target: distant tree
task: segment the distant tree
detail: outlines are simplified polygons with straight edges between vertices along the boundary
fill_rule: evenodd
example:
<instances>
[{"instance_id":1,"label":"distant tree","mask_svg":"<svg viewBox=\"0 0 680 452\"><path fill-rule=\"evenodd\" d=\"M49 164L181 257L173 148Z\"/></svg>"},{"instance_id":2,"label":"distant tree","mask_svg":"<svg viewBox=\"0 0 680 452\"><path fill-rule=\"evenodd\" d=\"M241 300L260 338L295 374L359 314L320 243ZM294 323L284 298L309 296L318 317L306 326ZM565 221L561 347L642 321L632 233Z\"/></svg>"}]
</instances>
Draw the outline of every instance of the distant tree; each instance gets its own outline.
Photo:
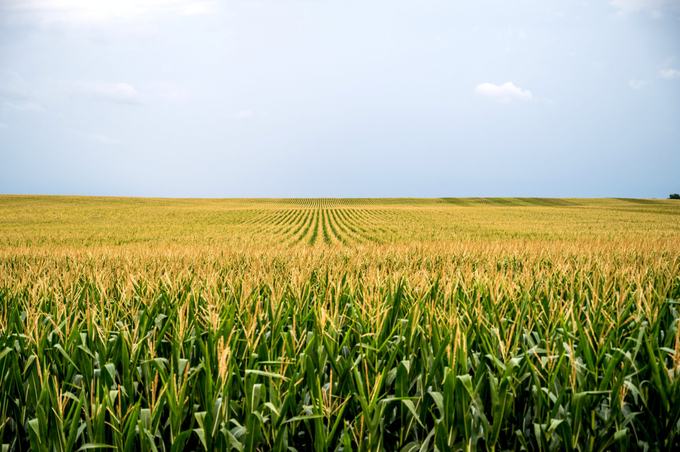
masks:
<instances>
[{"instance_id":1,"label":"distant tree","mask_svg":"<svg viewBox=\"0 0 680 452\"><path fill-rule=\"evenodd\" d=\"M670 194L669 199L680 199L680 194Z\"/></svg>"}]
</instances>

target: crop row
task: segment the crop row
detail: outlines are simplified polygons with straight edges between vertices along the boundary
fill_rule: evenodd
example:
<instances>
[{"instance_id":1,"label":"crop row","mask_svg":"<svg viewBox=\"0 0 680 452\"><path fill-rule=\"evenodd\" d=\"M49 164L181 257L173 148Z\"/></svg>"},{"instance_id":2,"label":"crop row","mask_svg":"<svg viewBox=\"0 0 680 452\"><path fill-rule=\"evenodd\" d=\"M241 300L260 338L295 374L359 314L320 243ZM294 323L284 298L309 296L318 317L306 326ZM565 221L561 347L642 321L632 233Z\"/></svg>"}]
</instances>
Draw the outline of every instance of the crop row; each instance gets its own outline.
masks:
<instances>
[{"instance_id":1,"label":"crop row","mask_svg":"<svg viewBox=\"0 0 680 452\"><path fill-rule=\"evenodd\" d=\"M680 232L677 220L680 204L668 200L583 200L480 199L416 200L383 199L361 200L276 200L272 199L176 200L121 198L89 198L81 201L67 197L0 197L0 248L17 247L84 247L133 244L195 246L211 244L230 247L308 244L316 231L314 244L324 244L335 239L346 244L438 242L443 243L483 240L556 240L577 242L584 240L664 240L670 244ZM326 216L326 235L323 234L323 220L320 229L308 224L298 232L293 226L315 215L312 210L321 210L316 215ZM303 230L309 232L308 236L298 237Z\"/></svg>"},{"instance_id":2,"label":"crop row","mask_svg":"<svg viewBox=\"0 0 680 452\"><path fill-rule=\"evenodd\" d=\"M382 210L345 208L341 209L327 208L309 208L305 209L280 209L267 211L244 223L244 234L286 244L307 244L311 245L324 244L328 245L339 244L347 245L370 242L379 243L385 241L383 237L391 220L390 214Z\"/></svg>"}]
</instances>

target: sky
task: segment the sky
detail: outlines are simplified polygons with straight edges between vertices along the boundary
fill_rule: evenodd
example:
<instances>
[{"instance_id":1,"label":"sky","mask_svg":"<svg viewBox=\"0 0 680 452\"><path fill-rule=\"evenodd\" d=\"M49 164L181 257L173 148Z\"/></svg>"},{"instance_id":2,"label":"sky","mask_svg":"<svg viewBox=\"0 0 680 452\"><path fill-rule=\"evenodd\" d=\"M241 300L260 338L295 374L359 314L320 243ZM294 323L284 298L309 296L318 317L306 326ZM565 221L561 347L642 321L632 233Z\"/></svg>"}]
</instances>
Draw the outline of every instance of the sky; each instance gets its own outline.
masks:
<instances>
[{"instance_id":1,"label":"sky","mask_svg":"<svg viewBox=\"0 0 680 452\"><path fill-rule=\"evenodd\" d=\"M680 0L545 1L325 0L202 1L182 0L0 0L0 193L164 197L438 197L496 196L665 198L680 191Z\"/></svg>"}]
</instances>

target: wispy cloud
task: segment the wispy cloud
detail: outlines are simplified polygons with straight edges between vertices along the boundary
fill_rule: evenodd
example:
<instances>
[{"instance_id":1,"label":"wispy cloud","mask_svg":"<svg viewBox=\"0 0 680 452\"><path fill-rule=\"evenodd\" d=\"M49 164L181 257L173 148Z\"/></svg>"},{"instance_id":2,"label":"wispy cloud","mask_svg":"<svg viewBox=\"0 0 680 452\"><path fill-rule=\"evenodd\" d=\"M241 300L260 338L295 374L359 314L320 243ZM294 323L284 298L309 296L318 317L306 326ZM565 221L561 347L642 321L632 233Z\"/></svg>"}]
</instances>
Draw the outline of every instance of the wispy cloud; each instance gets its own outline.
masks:
<instances>
[{"instance_id":1,"label":"wispy cloud","mask_svg":"<svg viewBox=\"0 0 680 452\"><path fill-rule=\"evenodd\" d=\"M0 102L4 100L1 105L3 110L7 110L23 112L43 112L46 110L35 100L38 96L36 92L28 82L15 72L0 70Z\"/></svg>"},{"instance_id":2,"label":"wispy cloud","mask_svg":"<svg viewBox=\"0 0 680 452\"><path fill-rule=\"evenodd\" d=\"M522 89L516 86L512 82L508 82L501 85L495 85L491 83L483 83L476 86L475 91L480 96L491 98L500 102L506 103L515 100L527 101L533 98L531 91Z\"/></svg>"},{"instance_id":3,"label":"wispy cloud","mask_svg":"<svg viewBox=\"0 0 680 452\"><path fill-rule=\"evenodd\" d=\"M27 112L44 112L45 110L41 105L35 102L4 102L3 107L11 110Z\"/></svg>"},{"instance_id":4,"label":"wispy cloud","mask_svg":"<svg viewBox=\"0 0 680 452\"><path fill-rule=\"evenodd\" d=\"M659 71L659 75L663 78L669 80L680 78L680 70L672 68L666 68Z\"/></svg>"},{"instance_id":5,"label":"wispy cloud","mask_svg":"<svg viewBox=\"0 0 680 452\"><path fill-rule=\"evenodd\" d=\"M8 127L8 124L4 123L0 123L0 129L4 129Z\"/></svg>"},{"instance_id":6,"label":"wispy cloud","mask_svg":"<svg viewBox=\"0 0 680 452\"><path fill-rule=\"evenodd\" d=\"M632 89L638 90L644 87L647 83L645 80L630 80L629 85Z\"/></svg>"},{"instance_id":7,"label":"wispy cloud","mask_svg":"<svg viewBox=\"0 0 680 452\"><path fill-rule=\"evenodd\" d=\"M236 114L236 118L238 119L245 120L249 120L253 118L253 112L248 110L243 110Z\"/></svg>"},{"instance_id":8,"label":"wispy cloud","mask_svg":"<svg viewBox=\"0 0 680 452\"><path fill-rule=\"evenodd\" d=\"M134 87L126 83L112 83L84 81L80 80L72 83L67 86L67 90L72 97L82 99L130 105L141 105L141 99Z\"/></svg>"},{"instance_id":9,"label":"wispy cloud","mask_svg":"<svg viewBox=\"0 0 680 452\"><path fill-rule=\"evenodd\" d=\"M112 19L127 21L133 20L160 13L191 14L203 14L211 12L216 2L212 1L179 0L33 0L6 0L0 4L0 9L16 10L38 14L44 22L51 23L58 22L71 24L104 22Z\"/></svg>"},{"instance_id":10,"label":"wispy cloud","mask_svg":"<svg viewBox=\"0 0 680 452\"><path fill-rule=\"evenodd\" d=\"M680 70L679 70L670 66L676 61L676 56L672 56L667 58L661 66L661 68L659 71L659 76L667 80L672 80L680 77Z\"/></svg>"},{"instance_id":11,"label":"wispy cloud","mask_svg":"<svg viewBox=\"0 0 680 452\"><path fill-rule=\"evenodd\" d=\"M192 2L186 6L182 12L183 14L188 15L205 14L209 13L213 11L213 4L206 2Z\"/></svg>"},{"instance_id":12,"label":"wispy cloud","mask_svg":"<svg viewBox=\"0 0 680 452\"><path fill-rule=\"evenodd\" d=\"M36 92L27 81L23 79L20 75L15 72L9 71L0 71L0 97L19 99L25 99L37 96Z\"/></svg>"}]
</instances>

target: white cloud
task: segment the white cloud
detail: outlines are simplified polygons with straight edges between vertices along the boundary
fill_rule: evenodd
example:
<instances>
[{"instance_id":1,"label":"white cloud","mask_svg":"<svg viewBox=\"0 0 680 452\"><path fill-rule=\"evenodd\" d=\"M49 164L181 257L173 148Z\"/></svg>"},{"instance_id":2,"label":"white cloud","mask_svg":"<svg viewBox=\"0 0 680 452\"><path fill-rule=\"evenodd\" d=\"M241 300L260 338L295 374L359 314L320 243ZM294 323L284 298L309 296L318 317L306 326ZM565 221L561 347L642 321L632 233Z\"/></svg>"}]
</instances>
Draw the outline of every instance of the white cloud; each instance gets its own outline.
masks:
<instances>
[{"instance_id":1,"label":"white cloud","mask_svg":"<svg viewBox=\"0 0 680 452\"><path fill-rule=\"evenodd\" d=\"M651 17L654 19L659 19L662 17L662 13L658 10L652 10L650 13Z\"/></svg>"},{"instance_id":2,"label":"white cloud","mask_svg":"<svg viewBox=\"0 0 680 452\"><path fill-rule=\"evenodd\" d=\"M629 85L632 89L638 90L642 88L646 85L647 82L644 80L630 80Z\"/></svg>"},{"instance_id":3,"label":"white cloud","mask_svg":"<svg viewBox=\"0 0 680 452\"><path fill-rule=\"evenodd\" d=\"M666 68L659 71L659 75L663 78L669 80L680 78L680 70L672 68Z\"/></svg>"},{"instance_id":4,"label":"white cloud","mask_svg":"<svg viewBox=\"0 0 680 452\"><path fill-rule=\"evenodd\" d=\"M112 19L129 21L160 13L191 14L208 13L212 11L211 7L215 2L210 1L182 0L49 0L5 0L0 5L0 9L18 10L38 14L44 22L51 23L55 22L76 24L97 23L104 22Z\"/></svg>"},{"instance_id":5,"label":"white cloud","mask_svg":"<svg viewBox=\"0 0 680 452\"><path fill-rule=\"evenodd\" d=\"M182 14L189 15L204 14L212 12L211 4L205 3L191 3L185 7Z\"/></svg>"},{"instance_id":6,"label":"white cloud","mask_svg":"<svg viewBox=\"0 0 680 452\"><path fill-rule=\"evenodd\" d=\"M533 99L532 93L528 90L522 90L521 88L517 87L510 81L499 86L489 83L483 83L476 86L475 91L478 95L495 99L501 102L509 102L513 100L521 100L525 101Z\"/></svg>"},{"instance_id":7,"label":"white cloud","mask_svg":"<svg viewBox=\"0 0 680 452\"><path fill-rule=\"evenodd\" d=\"M238 4L239 7L244 8L261 8L264 6L263 2L259 1L245 1L247 2L242 2Z\"/></svg>"},{"instance_id":8,"label":"white cloud","mask_svg":"<svg viewBox=\"0 0 680 452\"><path fill-rule=\"evenodd\" d=\"M8 124L4 123L0 123L0 129L4 129L8 127Z\"/></svg>"},{"instance_id":9,"label":"white cloud","mask_svg":"<svg viewBox=\"0 0 680 452\"><path fill-rule=\"evenodd\" d=\"M68 90L73 97L84 99L131 105L138 105L142 103L139 95L133 86L125 83L110 83L81 81L77 81L72 83L68 86Z\"/></svg>"},{"instance_id":10,"label":"white cloud","mask_svg":"<svg viewBox=\"0 0 680 452\"><path fill-rule=\"evenodd\" d=\"M120 140L104 135L100 134L94 134L90 136L91 140L97 142L105 144L116 144L120 143Z\"/></svg>"},{"instance_id":11,"label":"white cloud","mask_svg":"<svg viewBox=\"0 0 680 452\"><path fill-rule=\"evenodd\" d=\"M4 102L3 105L4 107L9 109L18 111L37 112L44 112L45 110L40 104L33 102L16 102L18 103L10 102Z\"/></svg>"},{"instance_id":12,"label":"white cloud","mask_svg":"<svg viewBox=\"0 0 680 452\"><path fill-rule=\"evenodd\" d=\"M239 119L245 120L252 119L253 117L253 113L252 111L248 111L245 110L241 111L235 116Z\"/></svg>"}]
</instances>

